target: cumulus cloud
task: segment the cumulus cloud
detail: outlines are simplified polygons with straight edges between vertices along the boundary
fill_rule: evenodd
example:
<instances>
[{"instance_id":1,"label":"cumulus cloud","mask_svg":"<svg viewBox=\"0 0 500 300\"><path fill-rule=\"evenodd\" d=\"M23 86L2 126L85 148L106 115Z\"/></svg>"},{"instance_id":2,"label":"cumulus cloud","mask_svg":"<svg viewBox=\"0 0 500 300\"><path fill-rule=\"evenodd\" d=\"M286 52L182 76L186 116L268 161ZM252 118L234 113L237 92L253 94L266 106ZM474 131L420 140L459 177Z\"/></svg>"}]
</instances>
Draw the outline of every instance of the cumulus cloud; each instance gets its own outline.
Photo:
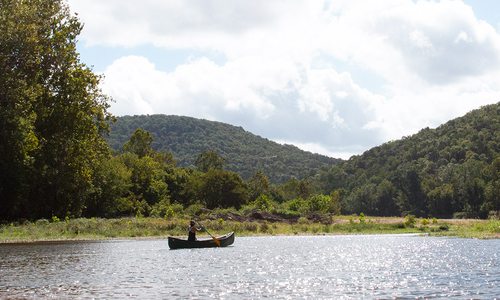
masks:
<instances>
[{"instance_id":1,"label":"cumulus cloud","mask_svg":"<svg viewBox=\"0 0 500 300\"><path fill-rule=\"evenodd\" d=\"M134 113L139 114L163 113L192 116L221 121L243 126L247 129L264 136L278 140L284 138L300 143L301 140L310 141L309 145L315 143L319 146L325 140L356 143L355 137L365 134L367 130L363 127L373 116L373 103L378 96L356 85L347 73L339 74L332 70L309 70L298 72L287 64L258 64L252 59L238 60L219 66L205 57L180 66L171 72L158 71L146 57L129 56L117 60L105 70L106 77L102 89L118 101L110 110L117 115ZM334 153L336 148L328 145L320 149L326 149L323 153ZM365 137L368 142L377 143L373 132ZM357 116L342 119L352 114ZM243 69L249 72L239 72Z\"/></svg>"},{"instance_id":2,"label":"cumulus cloud","mask_svg":"<svg viewBox=\"0 0 500 300\"><path fill-rule=\"evenodd\" d=\"M500 36L493 26L476 18L471 8L460 1L417 1L407 0L373 1L348 0L326 1L203 1L179 0L175 1L143 0L139 6L134 0L100 0L72 1L69 6L79 13L85 25L81 41L88 47L96 46L131 47L143 46L190 51L215 51L224 56L224 61L216 62L200 54L187 61L180 62L174 70L159 70L154 63L155 58L140 55L123 57L113 62L105 70L104 90L116 100L111 109L117 115L151 113L178 114L229 122L271 139L291 143L312 151L343 157L360 152L385 141L413 133L426 126L435 126L481 105L499 100ZM361 85L362 80L352 72L353 67L381 77L381 86L375 89Z\"/></svg>"},{"instance_id":3,"label":"cumulus cloud","mask_svg":"<svg viewBox=\"0 0 500 300\"><path fill-rule=\"evenodd\" d=\"M433 2L419 1L413 5L396 7L381 15L374 26L379 34L383 34L387 42L398 50L401 54L404 62L410 70L416 73L421 78L431 84L439 84L452 82L466 76L474 76L500 68L500 41L498 35L492 26L483 21L477 20L471 8L466 6L461 1L442 1L438 4Z\"/></svg>"}]
</instances>

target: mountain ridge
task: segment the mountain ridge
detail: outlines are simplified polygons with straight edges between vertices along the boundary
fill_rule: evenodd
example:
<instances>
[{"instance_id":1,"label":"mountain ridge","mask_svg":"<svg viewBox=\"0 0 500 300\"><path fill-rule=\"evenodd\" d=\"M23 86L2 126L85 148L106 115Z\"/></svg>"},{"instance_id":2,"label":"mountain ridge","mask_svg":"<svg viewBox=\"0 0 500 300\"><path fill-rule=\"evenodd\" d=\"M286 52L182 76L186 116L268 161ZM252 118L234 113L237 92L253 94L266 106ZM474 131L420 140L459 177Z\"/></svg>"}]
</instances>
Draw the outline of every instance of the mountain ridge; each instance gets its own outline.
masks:
<instances>
[{"instance_id":1,"label":"mountain ridge","mask_svg":"<svg viewBox=\"0 0 500 300\"><path fill-rule=\"evenodd\" d=\"M489 213L500 210L500 102L473 110L463 116L451 120L434 129L424 128L415 134L371 148L362 154L334 166L328 171L321 171L317 178L318 185L322 186L323 193L338 189L345 191L344 208L346 213L357 213L362 212L375 215L393 215L410 213L420 216L432 215L442 217L452 217L451 212L468 217L486 217Z\"/></svg>"},{"instance_id":2,"label":"mountain ridge","mask_svg":"<svg viewBox=\"0 0 500 300\"><path fill-rule=\"evenodd\" d=\"M281 144L247 131L242 127L216 121L212 121L184 116L155 114L153 115L139 115L118 117L116 122L112 124L108 140L112 149L119 151L132 134L135 129L140 128L150 132L154 138L152 146L155 150L171 152L180 166L187 167L194 165L196 158L200 153L210 150L215 151L225 159L227 169L238 173L242 178L247 179L254 175L257 171L262 171L269 177L272 182L281 183L293 178L301 179L313 175L322 168L327 168L334 164L338 163L343 160L302 150L295 146L286 144Z\"/></svg>"}]
</instances>

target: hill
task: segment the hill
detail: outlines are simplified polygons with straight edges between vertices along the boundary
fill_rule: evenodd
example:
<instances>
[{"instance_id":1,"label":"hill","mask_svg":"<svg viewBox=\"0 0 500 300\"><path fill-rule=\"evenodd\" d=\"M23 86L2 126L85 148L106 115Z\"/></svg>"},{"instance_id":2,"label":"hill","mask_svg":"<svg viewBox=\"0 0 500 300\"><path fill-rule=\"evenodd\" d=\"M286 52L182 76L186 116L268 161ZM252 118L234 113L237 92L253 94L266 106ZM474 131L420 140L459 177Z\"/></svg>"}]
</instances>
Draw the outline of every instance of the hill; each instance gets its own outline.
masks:
<instances>
[{"instance_id":1,"label":"hill","mask_svg":"<svg viewBox=\"0 0 500 300\"><path fill-rule=\"evenodd\" d=\"M223 123L198 119L189 117L166 115L143 115L118 117L116 122L112 124L108 142L113 149L119 151L135 130L141 128L150 132L154 137L153 148L158 151L172 152L179 166L192 166L198 155L204 151L209 150L215 151L225 159L226 169L239 173L245 180L260 170L264 172L272 182L280 183L294 177L299 179L316 174L319 169L328 167L341 161L329 157L304 151L292 145L282 145L246 131L242 128Z\"/></svg>"},{"instance_id":2,"label":"hill","mask_svg":"<svg viewBox=\"0 0 500 300\"><path fill-rule=\"evenodd\" d=\"M325 192L342 188L345 193L343 207L346 212L361 212L379 215L397 215L401 213L412 213L418 215L430 215L440 217L448 217L455 213L459 216L476 217L484 217L491 211L498 211L500 207L500 103L483 107L444 124L435 129L426 128L414 135L373 148L338 165L320 175L318 181Z\"/></svg>"}]
</instances>

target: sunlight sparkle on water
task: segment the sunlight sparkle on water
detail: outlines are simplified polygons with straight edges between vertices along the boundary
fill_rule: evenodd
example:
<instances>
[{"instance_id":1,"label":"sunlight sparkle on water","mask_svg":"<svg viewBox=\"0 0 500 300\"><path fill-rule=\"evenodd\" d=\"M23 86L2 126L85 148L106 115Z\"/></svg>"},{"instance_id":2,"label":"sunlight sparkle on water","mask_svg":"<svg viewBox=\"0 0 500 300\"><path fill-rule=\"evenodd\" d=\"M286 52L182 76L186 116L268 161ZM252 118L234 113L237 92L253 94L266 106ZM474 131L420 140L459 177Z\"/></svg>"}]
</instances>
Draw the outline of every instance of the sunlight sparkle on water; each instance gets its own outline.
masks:
<instances>
[{"instance_id":1,"label":"sunlight sparkle on water","mask_svg":"<svg viewBox=\"0 0 500 300\"><path fill-rule=\"evenodd\" d=\"M89 242L50 244L0 245L0 297L29 298L58 298L63 297L120 299L125 297L182 299L189 298L245 299L267 297L282 299L299 298L409 298L454 297L489 299L500 296L500 265L499 258L500 240L484 240L437 238L413 236L381 235L377 236L238 237L233 247L215 249L169 250L166 240Z\"/></svg>"}]
</instances>

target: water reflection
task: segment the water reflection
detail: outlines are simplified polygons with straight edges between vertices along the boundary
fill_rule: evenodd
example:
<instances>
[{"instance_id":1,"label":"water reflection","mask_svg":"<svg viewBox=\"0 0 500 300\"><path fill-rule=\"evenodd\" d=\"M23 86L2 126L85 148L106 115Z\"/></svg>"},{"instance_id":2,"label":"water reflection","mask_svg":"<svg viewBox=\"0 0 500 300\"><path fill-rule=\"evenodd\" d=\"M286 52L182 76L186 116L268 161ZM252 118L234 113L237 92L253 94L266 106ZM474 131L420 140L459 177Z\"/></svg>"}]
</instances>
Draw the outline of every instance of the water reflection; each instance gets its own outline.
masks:
<instances>
[{"instance_id":1,"label":"water reflection","mask_svg":"<svg viewBox=\"0 0 500 300\"><path fill-rule=\"evenodd\" d=\"M233 247L205 249L170 250L165 240L52 243L44 244L0 245L0 297L43 298L47 297L104 298L138 297L143 298L214 298L242 299L266 297L277 298L392 298L396 297L411 298L454 297L491 299L500 296L500 265L499 258L500 240L482 240L438 238L407 236L316 236L312 237L267 237L237 238Z\"/></svg>"}]
</instances>

